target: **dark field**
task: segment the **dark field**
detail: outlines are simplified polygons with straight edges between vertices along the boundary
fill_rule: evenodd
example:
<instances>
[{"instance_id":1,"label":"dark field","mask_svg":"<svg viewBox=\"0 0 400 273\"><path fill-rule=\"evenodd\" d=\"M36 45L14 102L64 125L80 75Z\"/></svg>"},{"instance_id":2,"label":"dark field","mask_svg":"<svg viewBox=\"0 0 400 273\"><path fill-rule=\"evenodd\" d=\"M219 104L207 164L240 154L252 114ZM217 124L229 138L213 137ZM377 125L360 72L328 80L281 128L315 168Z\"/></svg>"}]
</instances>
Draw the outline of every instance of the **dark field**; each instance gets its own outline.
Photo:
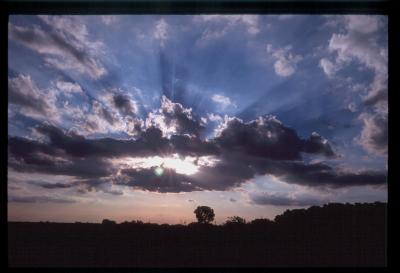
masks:
<instances>
[{"instance_id":1,"label":"dark field","mask_svg":"<svg viewBox=\"0 0 400 273\"><path fill-rule=\"evenodd\" d=\"M276 217L274 221L258 219L246 224L233 223L220 226L206 224L170 225L145 224L141 223L107 224L28 223L8 222L8 259L10 267L192 267L231 267L310 266L364 266L373 267L386 265L386 203L374 203L372 204L332 204L321 207L312 207L306 210L292 210Z\"/></svg>"}]
</instances>

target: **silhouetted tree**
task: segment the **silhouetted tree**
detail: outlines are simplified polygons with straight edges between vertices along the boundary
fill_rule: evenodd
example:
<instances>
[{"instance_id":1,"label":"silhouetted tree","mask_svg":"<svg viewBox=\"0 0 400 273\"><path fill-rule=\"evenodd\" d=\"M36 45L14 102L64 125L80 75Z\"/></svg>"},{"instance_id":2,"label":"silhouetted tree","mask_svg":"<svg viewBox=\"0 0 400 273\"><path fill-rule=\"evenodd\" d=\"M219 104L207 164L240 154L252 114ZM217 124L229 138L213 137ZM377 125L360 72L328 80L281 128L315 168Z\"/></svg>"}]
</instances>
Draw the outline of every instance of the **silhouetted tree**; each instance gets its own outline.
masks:
<instances>
[{"instance_id":1,"label":"silhouetted tree","mask_svg":"<svg viewBox=\"0 0 400 273\"><path fill-rule=\"evenodd\" d=\"M194 212L199 223L209 223L213 221L215 216L214 210L211 208L207 206L198 206L194 211Z\"/></svg>"},{"instance_id":2,"label":"silhouetted tree","mask_svg":"<svg viewBox=\"0 0 400 273\"><path fill-rule=\"evenodd\" d=\"M244 218L237 216L231 216L233 217L228 217L228 219L225 224L246 224L246 220Z\"/></svg>"}]
</instances>

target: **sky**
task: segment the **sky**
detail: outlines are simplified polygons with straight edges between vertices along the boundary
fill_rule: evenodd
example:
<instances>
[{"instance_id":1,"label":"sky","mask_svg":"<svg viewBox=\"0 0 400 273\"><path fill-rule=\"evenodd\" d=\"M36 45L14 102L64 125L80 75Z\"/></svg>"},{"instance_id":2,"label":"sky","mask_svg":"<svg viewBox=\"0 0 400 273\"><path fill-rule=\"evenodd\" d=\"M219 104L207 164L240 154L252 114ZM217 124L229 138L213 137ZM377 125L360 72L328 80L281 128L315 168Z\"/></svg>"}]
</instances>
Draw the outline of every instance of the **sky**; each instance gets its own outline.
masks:
<instances>
[{"instance_id":1,"label":"sky","mask_svg":"<svg viewBox=\"0 0 400 273\"><path fill-rule=\"evenodd\" d=\"M97 15L83 16L11 15L8 24L8 221L100 222L104 217L118 222L136 220L159 223L185 224L195 221L194 209L201 204L212 207L216 213L215 224L224 223L229 216L239 215L249 221L256 218L272 218L288 209L301 208L333 202L387 202L388 100L388 43L387 16L372 15L214 15Z\"/></svg>"}]
</instances>

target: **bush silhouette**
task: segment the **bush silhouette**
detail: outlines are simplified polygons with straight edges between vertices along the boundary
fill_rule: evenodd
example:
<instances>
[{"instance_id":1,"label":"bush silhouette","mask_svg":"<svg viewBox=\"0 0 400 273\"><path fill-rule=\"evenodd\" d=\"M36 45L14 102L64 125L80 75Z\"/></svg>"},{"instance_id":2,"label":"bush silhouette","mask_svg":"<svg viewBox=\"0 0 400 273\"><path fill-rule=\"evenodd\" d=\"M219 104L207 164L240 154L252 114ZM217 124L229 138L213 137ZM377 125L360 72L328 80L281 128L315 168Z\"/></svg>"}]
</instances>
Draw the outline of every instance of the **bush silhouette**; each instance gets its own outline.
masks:
<instances>
[{"instance_id":1,"label":"bush silhouette","mask_svg":"<svg viewBox=\"0 0 400 273\"><path fill-rule=\"evenodd\" d=\"M203 223L201 224L213 222L212 221L214 220L215 214L213 209L207 206L198 206L195 210L194 212L198 221L198 223Z\"/></svg>"},{"instance_id":2,"label":"bush silhouette","mask_svg":"<svg viewBox=\"0 0 400 273\"><path fill-rule=\"evenodd\" d=\"M114 225L117 223L115 221L107 219L103 219L102 224L105 225Z\"/></svg>"},{"instance_id":3,"label":"bush silhouette","mask_svg":"<svg viewBox=\"0 0 400 273\"><path fill-rule=\"evenodd\" d=\"M259 219L255 219L250 222L251 225L261 225L259 226L263 225L267 226L268 225L273 225L274 223L274 221L269 220L271 219L261 218L257 218Z\"/></svg>"}]
</instances>

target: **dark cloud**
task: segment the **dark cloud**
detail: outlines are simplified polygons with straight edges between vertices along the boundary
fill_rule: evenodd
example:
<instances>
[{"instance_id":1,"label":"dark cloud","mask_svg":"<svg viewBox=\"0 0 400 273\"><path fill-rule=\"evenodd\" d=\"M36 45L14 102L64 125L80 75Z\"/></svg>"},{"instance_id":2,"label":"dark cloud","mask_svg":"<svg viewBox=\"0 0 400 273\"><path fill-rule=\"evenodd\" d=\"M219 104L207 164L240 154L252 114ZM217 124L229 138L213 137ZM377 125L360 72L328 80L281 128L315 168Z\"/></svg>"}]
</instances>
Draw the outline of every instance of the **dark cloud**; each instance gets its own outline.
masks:
<instances>
[{"instance_id":1,"label":"dark cloud","mask_svg":"<svg viewBox=\"0 0 400 273\"><path fill-rule=\"evenodd\" d=\"M74 186L74 184L59 183L55 183L39 182L31 182L29 183L35 184L43 188L48 189L55 189L70 188Z\"/></svg>"},{"instance_id":2,"label":"dark cloud","mask_svg":"<svg viewBox=\"0 0 400 273\"><path fill-rule=\"evenodd\" d=\"M167 126L176 126L177 134L188 134L196 136L199 136L202 131L206 128L193 116L192 109L184 108L181 104L170 101L167 97L163 96L161 102L161 113L163 114Z\"/></svg>"},{"instance_id":3,"label":"dark cloud","mask_svg":"<svg viewBox=\"0 0 400 273\"><path fill-rule=\"evenodd\" d=\"M323 204L327 202L327 200L320 198L310 197L306 196L292 197L286 194L268 193L263 193L257 194L250 195L251 201L256 204L262 205L285 206L306 206L319 205Z\"/></svg>"},{"instance_id":4,"label":"dark cloud","mask_svg":"<svg viewBox=\"0 0 400 273\"><path fill-rule=\"evenodd\" d=\"M280 162L274 161L266 161L264 162L258 162L254 164L258 170L259 173L263 174L272 174L279 177L282 180L288 183L319 187L325 187L327 186L336 188L341 187L365 185L385 185L387 181L386 171L376 171L352 172L335 169L328 165L322 163L312 164L306 164L300 161L284 161Z\"/></svg>"},{"instance_id":5,"label":"dark cloud","mask_svg":"<svg viewBox=\"0 0 400 273\"><path fill-rule=\"evenodd\" d=\"M123 178L118 181L117 184L123 185L146 190L158 192L188 192L198 190L202 190L191 183L191 179L189 176L176 173L173 169L164 168L164 174L158 177L155 173L156 166L149 169L124 169L120 171L123 176Z\"/></svg>"},{"instance_id":6,"label":"dark cloud","mask_svg":"<svg viewBox=\"0 0 400 273\"><path fill-rule=\"evenodd\" d=\"M224 190L232 188L239 185L248 179L252 178L255 174L252 169L238 161L221 161L213 166L201 166L196 174L188 175L181 174L172 169L164 168L164 172L161 176L157 176L155 173L156 166L149 169L122 169L120 178L116 183L118 184L131 186L151 191L164 192L182 192L208 190Z\"/></svg>"},{"instance_id":7,"label":"dark cloud","mask_svg":"<svg viewBox=\"0 0 400 273\"><path fill-rule=\"evenodd\" d=\"M120 140L111 138L91 139L87 139L84 137L73 132L68 133L64 133L64 131L52 125L43 125L36 128L36 130L49 138L49 146L55 149L60 149L70 156L75 157L103 157L107 158L125 156L145 156L156 155L162 152L167 152L168 144L168 140L162 137L162 133L159 129L152 127L149 128L141 134L137 140Z\"/></svg>"},{"instance_id":8,"label":"dark cloud","mask_svg":"<svg viewBox=\"0 0 400 273\"><path fill-rule=\"evenodd\" d=\"M253 169L244 162L239 160L229 159L224 159L219 162L213 166L204 166L200 167L198 172L192 175L191 174L192 183L196 185L199 188L206 190L225 190L233 188L237 186L254 177L256 173L255 173Z\"/></svg>"},{"instance_id":9,"label":"dark cloud","mask_svg":"<svg viewBox=\"0 0 400 273\"><path fill-rule=\"evenodd\" d=\"M9 137L9 166L18 171L70 175L81 179L80 184L88 190L99 190L113 194L121 194L108 187L113 183L157 192L182 192L208 190L226 190L236 187L258 175L273 174L285 182L316 187L341 187L361 185L386 185L386 172L363 172L355 173L343 171L322 163L314 164L306 164L302 161L301 153L321 154L330 157L335 155L327 140L314 132L308 139L301 139L294 130L285 126L274 117L266 116L247 123L235 118L228 121L218 137L206 141L192 135L172 135L169 139L163 136L160 128L150 127L139 133L135 139L124 140L108 138L88 139L71 131L67 133L53 125L43 124L35 129L47 138L45 143L18 137ZM176 153L183 156L188 155L195 157L204 156L214 156L216 161L206 164L199 165L199 160L194 161L199 171L191 175L182 174L164 167L164 175L156 176L154 167L148 169L114 165L109 159L124 157L168 156ZM41 185L45 187L57 187L62 185Z\"/></svg>"},{"instance_id":10,"label":"dark cloud","mask_svg":"<svg viewBox=\"0 0 400 273\"><path fill-rule=\"evenodd\" d=\"M314 132L307 140L303 140L303 151L307 153L314 154L322 154L328 157L332 157L336 156L332 148L326 139L325 139L318 134Z\"/></svg>"},{"instance_id":11,"label":"dark cloud","mask_svg":"<svg viewBox=\"0 0 400 273\"><path fill-rule=\"evenodd\" d=\"M44 154L54 156L60 154L60 151L49 145L45 143L40 143L40 142L16 136L8 137L8 145L9 153L18 158L22 158L27 161L38 159L36 156L38 154Z\"/></svg>"},{"instance_id":12,"label":"dark cloud","mask_svg":"<svg viewBox=\"0 0 400 273\"><path fill-rule=\"evenodd\" d=\"M316 133L311 135L309 139L305 140L300 139L295 130L285 126L275 118L270 116L265 116L249 122L245 123L238 119L234 118L228 121L225 128L221 132L220 136L216 138L216 142L226 149L233 150L246 154L276 160L297 160L301 159L301 152L317 154L322 154L328 156L335 156L334 152L328 142Z\"/></svg>"},{"instance_id":13,"label":"dark cloud","mask_svg":"<svg viewBox=\"0 0 400 273\"><path fill-rule=\"evenodd\" d=\"M59 197L41 196L8 196L8 202L17 203L61 203L63 204L68 203L72 203L76 202L75 200L64 198Z\"/></svg>"},{"instance_id":14,"label":"dark cloud","mask_svg":"<svg viewBox=\"0 0 400 273\"><path fill-rule=\"evenodd\" d=\"M122 115L126 115L135 116L137 111L137 110L134 104L127 95L121 94L113 94L112 100L115 107L119 110Z\"/></svg>"},{"instance_id":15,"label":"dark cloud","mask_svg":"<svg viewBox=\"0 0 400 273\"><path fill-rule=\"evenodd\" d=\"M182 155L198 156L207 155L216 155L220 154L220 150L214 141L203 141L196 137L192 137L185 135L171 135L170 142L172 146L174 151Z\"/></svg>"},{"instance_id":16,"label":"dark cloud","mask_svg":"<svg viewBox=\"0 0 400 273\"><path fill-rule=\"evenodd\" d=\"M23 158L18 160L9 156L8 166L15 170L19 172L30 172L50 174L57 175L63 175L86 178L95 177L104 177L113 174L116 170L111 164L106 161L99 159L77 159L65 162L61 161L53 163L49 161L48 165L41 161L39 165L35 162L28 162Z\"/></svg>"}]
</instances>

